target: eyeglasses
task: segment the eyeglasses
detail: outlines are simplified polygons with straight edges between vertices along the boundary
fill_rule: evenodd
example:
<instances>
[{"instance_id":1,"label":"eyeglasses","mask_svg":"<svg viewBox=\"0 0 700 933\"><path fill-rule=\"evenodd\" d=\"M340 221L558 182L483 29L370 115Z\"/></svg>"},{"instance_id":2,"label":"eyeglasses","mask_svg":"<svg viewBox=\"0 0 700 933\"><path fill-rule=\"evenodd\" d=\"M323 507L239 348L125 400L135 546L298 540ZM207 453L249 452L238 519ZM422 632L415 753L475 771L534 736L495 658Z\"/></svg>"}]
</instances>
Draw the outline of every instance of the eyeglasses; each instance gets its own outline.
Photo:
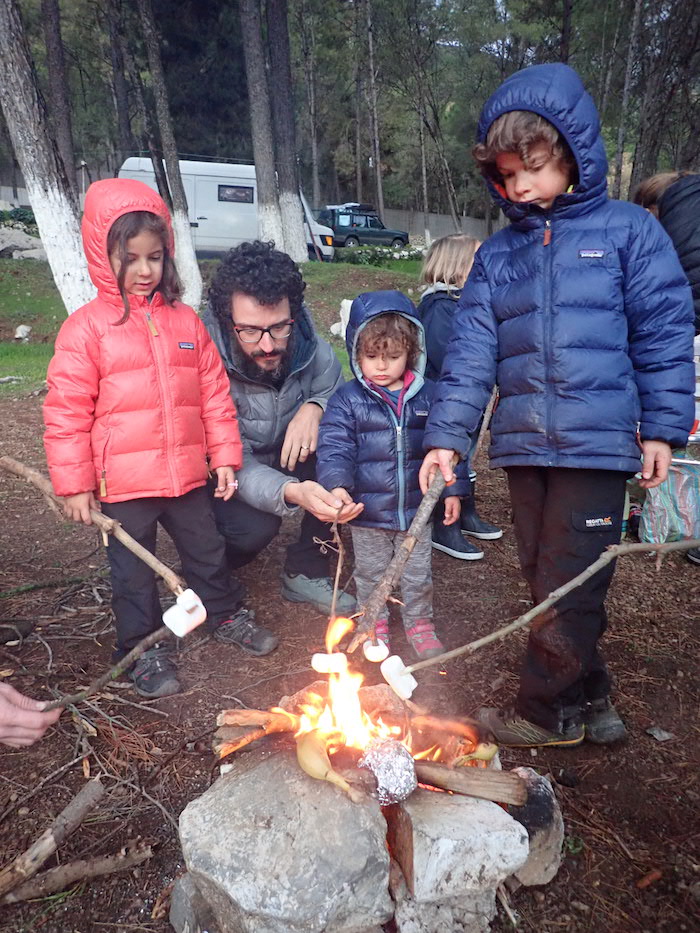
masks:
<instances>
[{"instance_id":1,"label":"eyeglasses","mask_svg":"<svg viewBox=\"0 0 700 933\"><path fill-rule=\"evenodd\" d=\"M275 324L268 328L264 328L248 326L239 327L233 324L233 329L237 334L240 340L245 343L256 344L260 342L264 334L269 334L272 340L283 340L290 336L294 322L295 320L291 319L286 321Z\"/></svg>"}]
</instances>

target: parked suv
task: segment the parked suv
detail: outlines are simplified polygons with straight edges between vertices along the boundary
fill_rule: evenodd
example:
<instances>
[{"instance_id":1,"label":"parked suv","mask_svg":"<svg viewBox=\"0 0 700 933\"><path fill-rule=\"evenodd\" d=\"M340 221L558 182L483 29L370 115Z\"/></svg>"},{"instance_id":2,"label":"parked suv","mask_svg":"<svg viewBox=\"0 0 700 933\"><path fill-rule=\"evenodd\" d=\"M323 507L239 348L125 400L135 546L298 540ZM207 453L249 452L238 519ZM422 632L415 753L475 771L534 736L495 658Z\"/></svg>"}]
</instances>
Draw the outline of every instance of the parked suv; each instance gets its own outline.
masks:
<instances>
[{"instance_id":1,"label":"parked suv","mask_svg":"<svg viewBox=\"0 0 700 933\"><path fill-rule=\"evenodd\" d=\"M320 223L332 228L334 232L334 247L355 247L361 245L389 245L400 249L409 243L409 236L407 232L386 228L372 205L352 202L339 205L327 205L325 209L319 212L318 219Z\"/></svg>"}]
</instances>

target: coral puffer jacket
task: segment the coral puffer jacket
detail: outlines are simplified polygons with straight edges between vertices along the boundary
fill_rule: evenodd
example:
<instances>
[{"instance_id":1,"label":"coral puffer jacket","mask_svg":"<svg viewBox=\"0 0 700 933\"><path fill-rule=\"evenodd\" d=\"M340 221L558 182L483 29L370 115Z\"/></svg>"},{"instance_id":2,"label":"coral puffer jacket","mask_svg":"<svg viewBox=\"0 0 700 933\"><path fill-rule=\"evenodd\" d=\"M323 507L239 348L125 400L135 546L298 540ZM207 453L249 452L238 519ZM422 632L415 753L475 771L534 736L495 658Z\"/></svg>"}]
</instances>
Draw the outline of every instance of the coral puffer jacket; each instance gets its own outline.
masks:
<instances>
[{"instance_id":1,"label":"coral puffer jacket","mask_svg":"<svg viewBox=\"0 0 700 933\"><path fill-rule=\"evenodd\" d=\"M194 310L183 303L166 304L159 291L151 297L129 296L130 314L125 324L117 324L125 310L106 250L109 229L121 215L134 211L149 211L164 218L170 234L169 251L173 255L171 221L163 200L142 182L110 178L90 185L86 198L81 232L90 275L99 295L68 318L60 328L47 376L49 390L44 407L46 455L55 492L62 497L94 490L103 501L115 502L138 498L180 496L206 483L208 472L207 455L211 469L223 466L241 467L242 451L235 410L229 394L229 381L213 342Z\"/></svg>"}]
</instances>

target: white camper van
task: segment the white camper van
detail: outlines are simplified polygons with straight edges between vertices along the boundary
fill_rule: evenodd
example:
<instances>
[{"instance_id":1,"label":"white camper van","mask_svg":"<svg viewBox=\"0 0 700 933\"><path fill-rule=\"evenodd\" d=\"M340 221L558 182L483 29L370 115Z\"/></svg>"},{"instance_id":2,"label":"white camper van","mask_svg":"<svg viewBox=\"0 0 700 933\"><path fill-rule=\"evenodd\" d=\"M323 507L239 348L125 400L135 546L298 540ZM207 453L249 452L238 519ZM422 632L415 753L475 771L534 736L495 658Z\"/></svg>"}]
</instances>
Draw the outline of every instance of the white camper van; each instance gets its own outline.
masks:
<instances>
[{"instance_id":1,"label":"white camper van","mask_svg":"<svg viewBox=\"0 0 700 933\"><path fill-rule=\"evenodd\" d=\"M255 240L259 235L255 166L251 164L220 163L196 161L179 161L180 169L186 196L195 249L201 253L223 253L245 241ZM332 260L334 254L332 229L318 223L313 217L304 196L300 191L305 217L304 225L310 258L316 258L316 248L326 262ZM151 159L142 157L131 157L124 162L119 171L119 177L141 180L157 191L157 187Z\"/></svg>"}]
</instances>

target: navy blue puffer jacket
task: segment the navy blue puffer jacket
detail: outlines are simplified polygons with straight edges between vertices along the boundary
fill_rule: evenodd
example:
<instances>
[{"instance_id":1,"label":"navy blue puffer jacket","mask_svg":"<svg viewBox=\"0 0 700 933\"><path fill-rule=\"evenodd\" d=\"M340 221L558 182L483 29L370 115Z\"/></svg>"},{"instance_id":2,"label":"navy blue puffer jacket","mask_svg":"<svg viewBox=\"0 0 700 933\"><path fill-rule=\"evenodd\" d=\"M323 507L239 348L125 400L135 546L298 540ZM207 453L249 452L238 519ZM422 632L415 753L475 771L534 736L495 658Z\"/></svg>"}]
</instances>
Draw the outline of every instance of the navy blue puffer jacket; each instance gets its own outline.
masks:
<instances>
[{"instance_id":1,"label":"navy blue puffer jacket","mask_svg":"<svg viewBox=\"0 0 700 933\"><path fill-rule=\"evenodd\" d=\"M353 301L346 336L347 347L355 379L341 386L330 399L320 425L317 458L317 479L327 490L342 486L358 501L364 503L364 510L353 523L360 526L396 530L407 530L421 500L417 475L423 458L423 435L434 391L434 383L424 380L425 353L421 353L412 380L404 391L399 416L388 403L362 376L356 353L359 334L370 319L382 313L397 312L415 324L424 347L423 330L411 301L398 291L378 291L360 295ZM449 489L451 495L465 494L466 487L462 480Z\"/></svg>"},{"instance_id":2,"label":"navy blue puffer jacket","mask_svg":"<svg viewBox=\"0 0 700 933\"><path fill-rule=\"evenodd\" d=\"M572 191L558 196L547 211L533 204L511 203L499 188L489 183L491 193L512 222L481 246L463 293L425 437L426 448L445 447L464 454L496 381L501 398L492 423L491 466L526 465L637 471L641 463L636 438L638 424L642 440L663 440L675 447L684 446L693 421L692 304L688 285L672 245L659 223L639 206L607 199L607 162L595 107L575 72L563 64L533 66L513 75L493 94L482 111L478 133L482 142L495 119L512 109L534 111L549 120L567 141L578 163L578 181ZM552 235L546 246L545 229Z\"/></svg>"}]
</instances>

